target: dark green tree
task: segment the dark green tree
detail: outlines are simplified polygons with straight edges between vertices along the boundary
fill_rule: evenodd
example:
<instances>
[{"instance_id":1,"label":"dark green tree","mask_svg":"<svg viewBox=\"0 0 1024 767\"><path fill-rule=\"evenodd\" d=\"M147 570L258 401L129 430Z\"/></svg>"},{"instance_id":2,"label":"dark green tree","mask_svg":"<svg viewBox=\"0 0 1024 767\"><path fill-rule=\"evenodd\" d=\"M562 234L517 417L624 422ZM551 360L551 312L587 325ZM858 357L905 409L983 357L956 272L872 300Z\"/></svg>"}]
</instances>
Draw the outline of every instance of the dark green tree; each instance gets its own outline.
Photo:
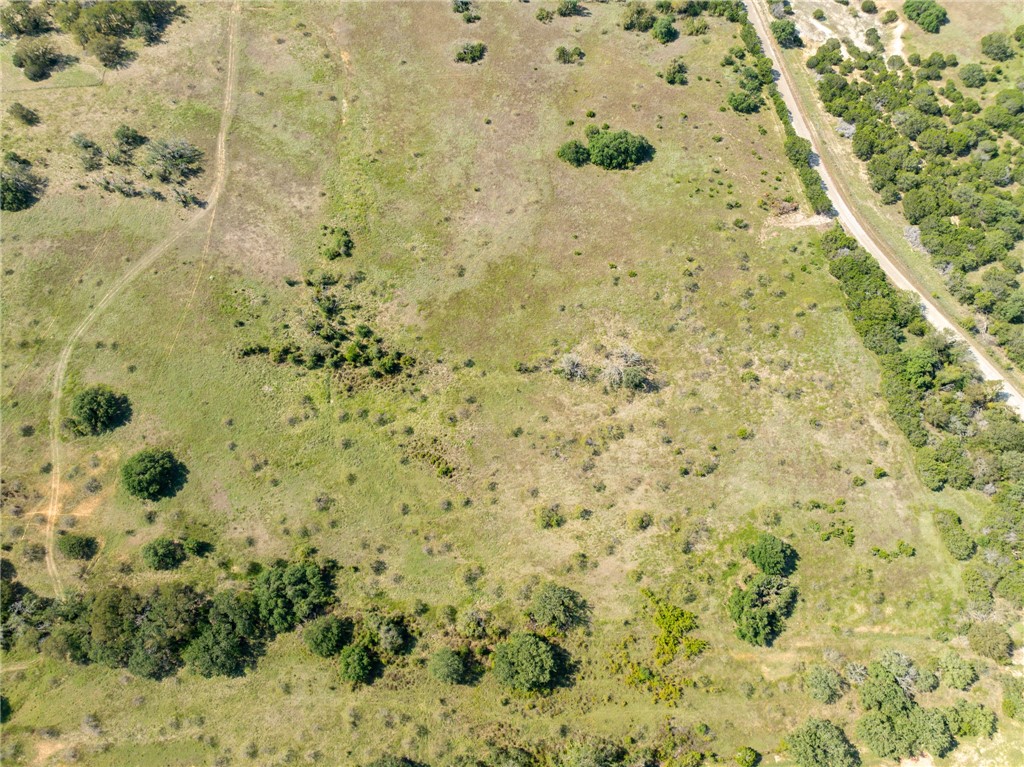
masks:
<instances>
[{"instance_id":1,"label":"dark green tree","mask_svg":"<svg viewBox=\"0 0 1024 767\"><path fill-rule=\"evenodd\" d=\"M181 543L166 536L161 536L142 546L141 553L142 559L147 566L155 570L172 570L180 566L186 560L186 554Z\"/></svg>"},{"instance_id":2,"label":"dark green tree","mask_svg":"<svg viewBox=\"0 0 1024 767\"><path fill-rule=\"evenodd\" d=\"M790 734L787 740L790 754L800 767L857 767L860 763L860 758L856 748L851 744L843 730L831 721L811 718L802 726Z\"/></svg>"},{"instance_id":3,"label":"dark green tree","mask_svg":"<svg viewBox=\"0 0 1024 767\"><path fill-rule=\"evenodd\" d=\"M85 389L74 396L71 405L71 427L76 433L84 435L98 435L115 428L125 422L131 413L131 407L127 396L115 392L106 385L97 385Z\"/></svg>"},{"instance_id":4,"label":"dark green tree","mask_svg":"<svg viewBox=\"0 0 1024 767\"><path fill-rule=\"evenodd\" d=\"M507 641L498 645L494 654L493 669L496 677L501 684L515 691L525 693L545 691L554 685L556 677L556 656L550 644L537 635L528 633L513 634Z\"/></svg>"},{"instance_id":5,"label":"dark green tree","mask_svg":"<svg viewBox=\"0 0 1024 767\"><path fill-rule=\"evenodd\" d=\"M530 618L540 626L560 632L564 632L586 624L589 618L589 608L585 599L577 591L549 582L544 584L535 590L528 613Z\"/></svg>"},{"instance_id":6,"label":"dark green tree","mask_svg":"<svg viewBox=\"0 0 1024 767\"><path fill-rule=\"evenodd\" d=\"M57 548L68 558L82 560L91 560L98 551L98 544L96 538L63 531L56 539Z\"/></svg>"},{"instance_id":7,"label":"dark green tree","mask_svg":"<svg viewBox=\"0 0 1024 767\"><path fill-rule=\"evenodd\" d=\"M314 653L322 657L330 657L335 655L347 644L351 637L351 626L346 622L333 615L327 615L316 619L307 626L303 633L303 638L308 648Z\"/></svg>"},{"instance_id":8,"label":"dark green tree","mask_svg":"<svg viewBox=\"0 0 1024 767\"><path fill-rule=\"evenodd\" d=\"M157 448L147 448L135 454L124 463L121 469L121 480L128 493L138 498L149 500L158 500L174 493L183 482L186 470L183 464L169 451Z\"/></svg>"},{"instance_id":9,"label":"dark green tree","mask_svg":"<svg viewBox=\"0 0 1024 767\"><path fill-rule=\"evenodd\" d=\"M449 648L441 648L430 659L428 666L430 673L438 680L448 684L460 684L465 681L466 671L465 662L461 654Z\"/></svg>"}]
</instances>

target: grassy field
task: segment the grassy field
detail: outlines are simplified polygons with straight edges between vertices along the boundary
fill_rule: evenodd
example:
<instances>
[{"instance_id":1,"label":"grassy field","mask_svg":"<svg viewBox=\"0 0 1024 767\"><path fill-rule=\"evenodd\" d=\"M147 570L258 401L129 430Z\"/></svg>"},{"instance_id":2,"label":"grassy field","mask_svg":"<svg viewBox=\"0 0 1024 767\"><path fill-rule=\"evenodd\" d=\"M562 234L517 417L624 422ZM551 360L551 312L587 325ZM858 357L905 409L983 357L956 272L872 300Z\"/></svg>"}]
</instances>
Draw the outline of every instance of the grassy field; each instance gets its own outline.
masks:
<instances>
[{"instance_id":1,"label":"grassy field","mask_svg":"<svg viewBox=\"0 0 1024 767\"><path fill-rule=\"evenodd\" d=\"M928 492L916 477L909 446L885 413L876 361L859 342L813 240L823 225L803 212L771 217L757 203L766 195L799 199L800 185L782 151L783 129L770 109L749 117L720 109L737 78L718 62L738 42L736 25L710 18L711 33L663 45L619 28L620 7L588 3L586 16L537 21L538 3L479 3L480 21L469 26L444 3L251 3L242 5L236 106L227 138L227 182L205 251L206 224L190 231L110 304L73 350L65 392L101 381L130 395L132 422L108 435L64 441L59 526L97 536L102 551L86 566L56 556L66 587L79 590L114 581L139 588L177 576L212 589L243 579L250 561L266 563L310 545L342 564L337 587L345 615L425 604L415 649L370 686L349 690L332 662L311 656L297 632L279 637L244 678L207 680L188 672L154 683L115 669L57 663L18 645L5 655L4 693L14 709L2 735L10 764L361 764L386 751L440 765L481 751L483 743L555 744L587 734L650 740L665 723L708 725L715 751L727 757L747 743L774 760L783 734L812 714L852 723L854 695L827 707L800 691L800 672L831 649L859 663L890 647L923 659L941 649L943 630L961 617L963 594L958 569L937 538L930 511L943 505L975 525L987 502L979 493ZM228 4L197 3L128 69L106 72L99 86L85 62L36 87L12 72L9 45L1 47L4 87L44 119L31 129L3 117L3 144L44 165L50 186L33 209L3 217L3 482L19 482L27 498L17 515L3 509L3 541L23 583L52 595L45 567L24 553L42 539L48 488L50 375L65 338L133 258L170 235L191 215L169 201L123 200L89 187L66 135L77 130L104 141L123 122L155 137L187 138L214 156L227 53ZM473 685L447 688L427 675L424 659L450 639L441 608L490 610L499 626L523 627L524 588L547 579L573 587L593 606L592 626L564 642L579 666L571 684L542 699L509 697L489 674ZM324 270L351 282L356 315L417 362L409 373L382 382L238 357L245 344L280 342L308 316L311 291L301 280ZM799 605L774 648L753 648L737 639L723 604L744 571L741 550L758 529L770 529L800 551ZM649 655L654 628L642 612L644 586L698 614L709 650L671 670L701 681L673 708L607 672L608 657L628 634ZM644 134L657 150L652 161L629 173L570 167L554 152L591 122ZM116 478L122 459L148 444L171 448L189 467L188 483L174 498L148 504L129 497ZM594 366L626 346L648 360L656 390L634 394L557 375L559 360L570 351ZM202 536L216 548L172 576L145 569L139 548L160 534ZM968 740L951 763L1012 763L1023 758L1020 725L1006 723L982 757ZM347 227L356 243L352 259L327 262L318 253L321 225ZM809 503L840 500L857 542L821 541L817 531L838 517ZM690 84L670 87L656 75L676 55L687 60ZM887 563L871 556L871 546L893 549L900 538L916 547L916 556ZM482 63L455 64L456 48L477 39L489 47ZM558 529L539 529L534 510L557 504L568 520ZM998 708L998 684L990 674L970 696ZM582 47L582 66L555 63L556 46ZM426 448L454 467L448 480L420 457ZM644 531L630 523L642 511L654 520ZM679 470L712 462L709 476Z\"/></svg>"}]
</instances>

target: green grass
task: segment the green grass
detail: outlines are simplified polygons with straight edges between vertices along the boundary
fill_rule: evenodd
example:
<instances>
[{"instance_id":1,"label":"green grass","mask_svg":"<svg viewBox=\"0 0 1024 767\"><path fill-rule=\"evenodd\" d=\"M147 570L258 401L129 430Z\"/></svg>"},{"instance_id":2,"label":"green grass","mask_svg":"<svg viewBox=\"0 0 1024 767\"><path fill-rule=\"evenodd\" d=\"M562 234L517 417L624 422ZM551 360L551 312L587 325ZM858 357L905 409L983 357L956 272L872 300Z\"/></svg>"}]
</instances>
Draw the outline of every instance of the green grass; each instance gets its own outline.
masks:
<instances>
[{"instance_id":1,"label":"green grass","mask_svg":"<svg viewBox=\"0 0 1024 767\"><path fill-rule=\"evenodd\" d=\"M843 313L840 293L810 245L815 229L781 227L756 206L763 193L799 196L799 183L781 152L782 131L770 109L750 118L720 111L734 76L718 65L737 30L714 18L710 35L662 45L616 28L618 7L591 4L589 16L540 24L530 6L485 4L471 34L489 46L484 62L468 69L451 61L468 30L446 4L300 4L243 6L238 107L228 139L229 177L205 260L202 226L182 240L100 316L73 353L68 390L102 381L131 396L133 421L109 435L64 443L63 522L102 540L101 554L84 570L59 559L64 578L79 589L114 581L140 588L176 576L216 589L241 578L249 561L267 562L309 544L342 563L338 596L349 616L377 605L408 612L416 599L429 604L413 654L369 687L349 691L331 662L310 656L297 632L276 639L255 671L240 679L205 680L186 673L157 684L98 666L74 667L46 660L3 680L15 712L3 735L28 761L75 747L82 764L284 763L321 757L325 763L362 763L387 750L442 765L492 739L556 745L568 734L649 735L669 716L684 726L707 721L722 755L748 743L766 754L778 750L780 736L811 713L851 720L795 689L798 670L832 647L861 662L884 646L923 657L942 647L933 636L962 596L960 578L930 523L933 506L953 507L970 525L985 502L965 493L929 494L916 479L910 453L878 394L878 369ZM34 209L5 221L6 266L4 340L5 475L22 482L33 502L3 525L21 579L50 594L45 568L20 556L22 540L41 540L38 507L46 495L48 376L64 337L131 256L174 229L181 214L171 203L118 202L75 188L72 150L54 137L74 116L56 97L38 97L48 134L3 125L40 156L52 140L61 178ZM432 679L422 661L448 640L438 614L444 605L490 609L500 627L524 627L522 586L550 578L580 591L594 607L593 629L564 643L580 665L575 685L540 701L505 697L488 673L478 685L452 689ZM151 135L188 137L212 154L219 109L226 9L201 5L156 48L96 92L95 133L110 132L136 104ZM346 380L235 354L243 344L280 338L281 323L301 323L310 291L284 283L312 269L367 275L353 293L363 318L418 362L413 375L384 385ZM697 613L710 649L694 661L674 661L673 674L709 677L713 691L687 690L678 709L660 705L605 672L608 654L631 631L650 654L656 629L641 613L643 586ZM752 530L768 527L800 551L800 604L774 649L751 648L737 641L724 607ZM554 158L557 147L592 121L646 135L658 151L653 161L627 174L572 168ZM626 343L650 360L661 390L636 396L561 379L548 369L566 350L594 360ZM150 506L132 499L117 485L117 466L143 445L169 446L191 469L181 494ZM212 556L188 561L177 576L145 570L138 551L157 535L187 533L213 541ZM805 504L843 497L857 543L821 542L808 525L830 516ZM319 226L347 226L356 242L353 259L326 264L316 254ZM411 453L433 438L456 473L447 481ZM688 62L690 85L668 87L654 73L679 54ZM918 556L885 564L869 556L871 545L892 548L899 537L916 547ZM558 502L568 520L560 529L538 530L532 510ZM680 476L681 465L710 457L714 445L721 462L709 477ZM588 51L582 67L562 67L550 59L558 43ZM176 65L151 88L142 83L148 54ZM628 521L638 510L652 513L654 526L637 532ZM99 715L102 737L82 731L87 712ZM39 348L16 348L36 332L45 340ZM579 551L597 566L569 569ZM328 512L315 509L320 493L335 499ZM995 701L995 685L986 679L980 697ZM746 369L761 376L756 387L740 381ZM478 565L484 576L471 585L463 576ZM83 487L91 476L104 486L92 495ZM518 360L542 369L518 374ZM35 656L17 647L10 661Z\"/></svg>"}]
</instances>

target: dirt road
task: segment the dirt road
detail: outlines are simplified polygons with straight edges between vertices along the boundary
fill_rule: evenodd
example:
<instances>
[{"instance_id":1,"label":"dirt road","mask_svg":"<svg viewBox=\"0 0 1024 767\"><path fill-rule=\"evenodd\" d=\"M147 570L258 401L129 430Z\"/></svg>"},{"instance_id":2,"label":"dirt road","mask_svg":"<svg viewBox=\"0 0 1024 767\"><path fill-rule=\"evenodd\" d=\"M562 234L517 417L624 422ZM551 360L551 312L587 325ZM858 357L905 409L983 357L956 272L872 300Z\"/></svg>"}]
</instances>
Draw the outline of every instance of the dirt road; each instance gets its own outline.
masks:
<instances>
[{"instance_id":1,"label":"dirt road","mask_svg":"<svg viewBox=\"0 0 1024 767\"><path fill-rule=\"evenodd\" d=\"M204 219L209 219L211 227L226 180L226 138L234 108L237 67L236 41L242 0L235 0L231 9L228 34L228 56L225 87L216 146L214 181L207 199L207 206L182 223L176 231L145 253L122 275L114 282L106 293L67 338L59 356L53 377L49 418L50 425L51 481L45 528L46 566L56 594L63 595L63 585L53 552L56 526L61 507L61 493L60 432L63 388L70 359L78 341L102 313L126 287L185 235Z\"/></svg>"},{"instance_id":2,"label":"dirt road","mask_svg":"<svg viewBox=\"0 0 1024 767\"><path fill-rule=\"evenodd\" d=\"M911 272L872 229L856 213L849 194L833 175L823 159L818 168L842 225L878 262L889 278L898 288L916 293L921 303L926 319L940 331L947 331L967 346L985 380L999 382L1005 402L1024 418L1024 395L972 336L964 330L940 307L933 301ZM770 21L769 12L762 0L752 0L747 3L751 21L760 36L766 52L775 62L780 75L777 86L792 115L793 126L797 134L809 140L815 152L821 157L819 140L806 116L805 107L796 97L796 91L785 61L769 29ZM860 203L870 205L874 201Z\"/></svg>"}]
</instances>

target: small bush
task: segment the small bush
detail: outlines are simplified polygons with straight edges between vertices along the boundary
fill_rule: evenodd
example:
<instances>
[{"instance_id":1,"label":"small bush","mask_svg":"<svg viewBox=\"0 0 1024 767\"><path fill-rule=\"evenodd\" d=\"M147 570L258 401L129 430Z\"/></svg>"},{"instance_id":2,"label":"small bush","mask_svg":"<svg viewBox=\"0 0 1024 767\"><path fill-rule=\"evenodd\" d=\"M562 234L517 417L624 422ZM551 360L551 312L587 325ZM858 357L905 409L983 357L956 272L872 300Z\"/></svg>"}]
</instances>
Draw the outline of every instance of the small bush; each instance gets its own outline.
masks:
<instances>
[{"instance_id":1,"label":"small bush","mask_svg":"<svg viewBox=\"0 0 1024 767\"><path fill-rule=\"evenodd\" d=\"M796 569L797 552L788 544L775 536L768 533L761 533L753 545L747 550L746 555L764 574L772 576L788 576Z\"/></svg>"},{"instance_id":2,"label":"small bush","mask_svg":"<svg viewBox=\"0 0 1024 767\"><path fill-rule=\"evenodd\" d=\"M564 46L559 46L555 52L555 58L558 63L567 64L571 64L579 62L585 57L585 53L581 48L577 47L570 49Z\"/></svg>"},{"instance_id":3,"label":"small bush","mask_svg":"<svg viewBox=\"0 0 1024 767\"><path fill-rule=\"evenodd\" d=\"M564 632L586 624L589 614L589 608L585 599L577 591L552 583L547 583L535 590L528 614L533 621L540 626L560 632Z\"/></svg>"},{"instance_id":4,"label":"small bush","mask_svg":"<svg viewBox=\"0 0 1024 767\"><path fill-rule=\"evenodd\" d=\"M647 32L654 26L656 19L655 15L646 4L637 0L632 0L627 3L623 13L622 22L623 29L630 31Z\"/></svg>"},{"instance_id":5,"label":"small bush","mask_svg":"<svg viewBox=\"0 0 1024 767\"><path fill-rule=\"evenodd\" d=\"M71 559L84 560L91 560L98 551L98 541L93 537L64 532L59 535L56 540L57 547L63 555Z\"/></svg>"},{"instance_id":6,"label":"small bush","mask_svg":"<svg viewBox=\"0 0 1024 767\"><path fill-rule=\"evenodd\" d=\"M660 43L667 44L675 40L679 37L679 33L673 24L672 18L667 16L660 16L651 28L651 34L654 39Z\"/></svg>"},{"instance_id":7,"label":"small bush","mask_svg":"<svg viewBox=\"0 0 1024 767\"><path fill-rule=\"evenodd\" d=\"M1002 626L990 621L973 622L967 634L970 647L975 653L994 660L1000 663L1008 663L1012 655L1014 647L1012 639Z\"/></svg>"},{"instance_id":8,"label":"small bush","mask_svg":"<svg viewBox=\"0 0 1024 767\"><path fill-rule=\"evenodd\" d=\"M376 662L372 653L363 643L346 646L339 653L339 671L342 679L354 685L370 683L374 675Z\"/></svg>"},{"instance_id":9,"label":"small bush","mask_svg":"<svg viewBox=\"0 0 1024 767\"><path fill-rule=\"evenodd\" d=\"M70 410L73 430L80 435L98 435L111 430L124 423L130 413L130 403L127 396L115 392L105 385L96 385L88 388L76 394L72 401Z\"/></svg>"},{"instance_id":10,"label":"small bush","mask_svg":"<svg viewBox=\"0 0 1024 767\"><path fill-rule=\"evenodd\" d=\"M557 504L552 506L543 506L536 509L535 516L538 526L542 529L550 529L560 527L565 523L565 518Z\"/></svg>"},{"instance_id":11,"label":"small bush","mask_svg":"<svg viewBox=\"0 0 1024 767\"><path fill-rule=\"evenodd\" d=\"M541 8L537 11L536 15L536 19L542 23L548 23L554 18L554 14L548 9Z\"/></svg>"},{"instance_id":12,"label":"small bush","mask_svg":"<svg viewBox=\"0 0 1024 767\"><path fill-rule=\"evenodd\" d=\"M13 152L9 151L4 154L2 165L0 165L0 210L8 212L20 211L31 207L38 199L42 192L44 185L44 180L33 172L31 163Z\"/></svg>"},{"instance_id":13,"label":"small bush","mask_svg":"<svg viewBox=\"0 0 1024 767\"><path fill-rule=\"evenodd\" d=\"M31 126L37 125L40 121L38 113L18 102L14 102L9 107L7 111L14 119L26 125Z\"/></svg>"},{"instance_id":14,"label":"small bush","mask_svg":"<svg viewBox=\"0 0 1024 767\"><path fill-rule=\"evenodd\" d=\"M480 41L475 43L468 43L461 48L456 54L455 61L461 63L475 63L481 61L484 57L488 47Z\"/></svg>"},{"instance_id":15,"label":"small bush","mask_svg":"<svg viewBox=\"0 0 1024 767\"><path fill-rule=\"evenodd\" d=\"M688 83L687 74L687 66L681 57L676 57L668 65L664 73L664 79L666 83L673 85L684 85Z\"/></svg>"},{"instance_id":16,"label":"small bush","mask_svg":"<svg viewBox=\"0 0 1024 767\"><path fill-rule=\"evenodd\" d=\"M877 5L875 0L863 0L861 3L861 9L864 13L873 14L877 13L878 9Z\"/></svg>"},{"instance_id":17,"label":"small bush","mask_svg":"<svg viewBox=\"0 0 1024 767\"><path fill-rule=\"evenodd\" d=\"M303 639L310 651L319 656L325 658L337 655L350 639L351 629L346 622L333 615L327 615L316 619L307 626L303 633Z\"/></svg>"},{"instance_id":18,"label":"small bush","mask_svg":"<svg viewBox=\"0 0 1024 767\"><path fill-rule=\"evenodd\" d=\"M465 662L460 654L448 648L442 648L431 657L428 666L429 672L438 680L447 684L456 685L464 682L466 674Z\"/></svg>"},{"instance_id":19,"label":"small bush","mask_svg":"<svg viewBox=\"0 0 1024 767\"><path fill-rule=\"evenodd\" d=\"M121 470L121 480L128 493L138 498L149 500L156 500L171 495L181 483L186 470L170 451L150 447L137 453L126 461Z\"/></svg>"},{"instance_id":20,"label":"small bush","mask_svg":"<svg viewBox=\"0 0 1024 767\"><path fill-rule=\"evenodd\" d=\"M569 17L582 14L583 9L578 0L560 0L556 8L556 14L561 17Z\"/></svg>"},{"instance_id":21,"label":"small bush","mask_svg":"<svg viewBox=\"0 0 1024 767\"><path fill-rule=\"evenodd\" d=\"M952 649L948 649L939 657L939 665L942 681L950 688L961 690L968 690L978 678L977 672L972 664L965 660Z\"/></svg>"},{"instance_id":22,"label":"small bush","mask_svg":"<svg viewBox=\"0 0 1024 767\"><path fill-rule=\"evenodd\" d=\"M807 692L813 699L826 704L833 704L842 697L845 687L844 679L833 668L817 665L809 669L805 676L804 682Z\"/></svg>"},{"instance_id":23,"label":"small bush","mask_svg":"<svg viewBox=\"0 0 1024 767\"><path fill-rule=\"evenodd\" d=\"M954 511L943 509L938 509L933 513L933 518L943 543L952 556L961 561L970 559L976 551L976 544L973 538L963 529L960 518Z\"/></svg>"},{"instance_id":24,"label":"small bush","mask_svg":"<svg viewBox=\"0 0 1024 767\"><path fill-rule=\"evenodd\" d=\"M736 754L734 758L739 767L756 767L761 761L761 755L755 749L749 747L742 747Z\"/></svg>"},{"instance_id":25,"label":"small bush","mask_svg":"<svg viewBox=\"0 0 1024 767\"><path fill-rule=\"evenodd\" d=\"M572 140L562 145L557 152L557 156L564 161L576 167L582 167L590 162L590 153L586 146L581 142L577 140Z\"/></svg>"},{"instance_id":26,"label":"small bush","mask_svg":"<svg viewBox=\"0 0 1024 767\"><path fill-rule=\"evenodd\" d=\"M796 25L793 21L787 19L773 21L770 26L772 33L782 48L793 48L802 47L803 44L798 31Z\"/></svg>"},{"instance_id":27,"label":"small bush","mask_svg":"<svg viewBox=\"0 0 1024 767\"><path fill-rule=\"evenodd\" d=\"M159 537L142 547L141 554L143 560L148 567L155 570L172 570L180 566L186 560L186 554L183 547L179 542L166 537Z\"/></svg>"},{"instance_id":28,"label":"small bush","mask_svg":"<svg viewBox=\"0 0 1024 767\"><path fill-rule=\"evenodd\" d=\"M898 13L894 10L887 10L880 18L881 23L886 24L890 24L895 23L898 19Z\"/></svg>"},{"instance_id":29,"label":"small bush","mask_svg":"<svg viewBox=\"0 0 1024 767\"><path fill-rule=\"evenodd\" d=\"M552 646L535 634L522 633L512 635L508 640L498 645L494 653L493 671L499 683L515 691L527 693L548 690L554 685L556 674L556 658Z\"/></svg>"}]
</instances>

